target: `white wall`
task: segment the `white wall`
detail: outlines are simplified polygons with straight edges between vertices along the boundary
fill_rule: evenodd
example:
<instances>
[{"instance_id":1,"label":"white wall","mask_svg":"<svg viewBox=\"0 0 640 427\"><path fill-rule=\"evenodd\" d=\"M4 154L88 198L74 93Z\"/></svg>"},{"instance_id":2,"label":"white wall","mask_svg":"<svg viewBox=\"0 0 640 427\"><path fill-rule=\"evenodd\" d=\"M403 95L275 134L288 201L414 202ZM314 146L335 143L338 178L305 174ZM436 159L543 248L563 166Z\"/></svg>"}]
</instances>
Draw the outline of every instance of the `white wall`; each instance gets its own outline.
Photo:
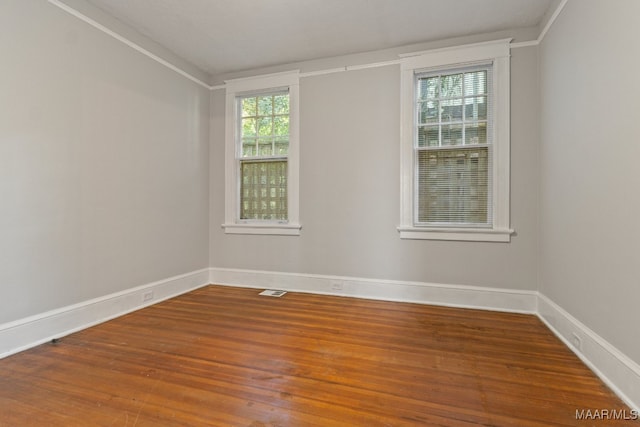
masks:
<instances>
[{"instance_id":1,"label":"white wall","mask_svg":"<svg viewBox=\"0 0 640 427\"><path fill-rule=\"evenodd\" d=\"M43 0L3 0L0 5L0 205L0 324L206 267L208 263L208 122L209 92Z\"/></svg>"},{"instance_id":2,"label":"white wall","mask_svg":"<svg viewBox=\"0 0 640 427\"><path fill-rule=\"evenodd\" d=\"M212 267L260 270L492 287L521 290L535 290L537 281L537 163L538 115L537 52L536 47L514 50L512 62L512 224L518 233L510 243L484 243L400 240L396 228L399 224L400 177L399 164L399 135L400 71L397 65L302 78L300 89L301 110L300 137L300 212L302 233L300 237L225 235L220 226L224 221L224 90L213 91L211 110L211 238L210 263Z\"/></svg>"},{"instance_id":3,"label":"white wall","mask_svg":"<svg viewBox=\"0 0 640 427\"><path fill-rule=\"evenodd\" d=\"M640 3L636 0L583 0L569 2L541 44L541 110L540 263L541 267L540 290L569 313L636 362L640 364L640 342L638 338L640 287L638 268L640 261L640 175L638 164L640 157L640 122L639 118L640 86L640 57L638 53Z\"/></svg>"}]
</instances>

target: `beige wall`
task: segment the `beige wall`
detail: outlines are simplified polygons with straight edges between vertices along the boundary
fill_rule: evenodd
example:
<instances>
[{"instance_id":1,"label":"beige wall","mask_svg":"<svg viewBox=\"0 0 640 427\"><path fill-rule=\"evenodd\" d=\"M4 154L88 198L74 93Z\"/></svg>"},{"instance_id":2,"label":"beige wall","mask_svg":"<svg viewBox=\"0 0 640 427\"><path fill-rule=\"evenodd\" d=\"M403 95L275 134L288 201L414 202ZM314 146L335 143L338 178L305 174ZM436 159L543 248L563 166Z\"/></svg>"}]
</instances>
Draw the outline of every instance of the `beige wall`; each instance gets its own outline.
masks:
<instances>
[{"instance_id":1,"label":"beige wall","mask_svg":"<svg viewBox=\"0 0 640 427\"><path fill-rule=\"evenodd\" d=\"M537 51L535 47L513 50L512 64L512 224L517 233L510 244L400 240L396 228L399 224L400 177L399 164L399 97L400 71L397 65L302 78L300 89L301 108L300 139L300 204L302 235L298 237L228 235L219 227L224 221L224 90L213 91L211 110L211 234L210 266L215 267L248 269L467 285L488 286L510 289L535 290L537 277L537 170L538 112Z\"/></svg>"},{"instance_id":2,"label":"beige wall","mask_svg":"<svg viewBox=\"0 0 640 427\"><path fill-rule=\"evenodd\" d=\"M640 342L638 338L640 287L638 268L640 260L640 175L638 164L640 157L640 122L639 118L640 84L640 57L638 53L640 2L633 0L616 0L612 1L582 0L569 2L547 35L541 47L541 157L540 218L541 244L540 248L541 292L638 363L640 359Z\"/></svg>"},{"instance_id":3,"label":"beige wall","mask_svg":"<svg viewBox=\"0 0 640 427\"><path fill-rule=\"evenodd\" d=\"M3 0L0 4L0 198L0 324L208 266L208 118L209 92L43 0Z\"/></svg>"}]
</instances>

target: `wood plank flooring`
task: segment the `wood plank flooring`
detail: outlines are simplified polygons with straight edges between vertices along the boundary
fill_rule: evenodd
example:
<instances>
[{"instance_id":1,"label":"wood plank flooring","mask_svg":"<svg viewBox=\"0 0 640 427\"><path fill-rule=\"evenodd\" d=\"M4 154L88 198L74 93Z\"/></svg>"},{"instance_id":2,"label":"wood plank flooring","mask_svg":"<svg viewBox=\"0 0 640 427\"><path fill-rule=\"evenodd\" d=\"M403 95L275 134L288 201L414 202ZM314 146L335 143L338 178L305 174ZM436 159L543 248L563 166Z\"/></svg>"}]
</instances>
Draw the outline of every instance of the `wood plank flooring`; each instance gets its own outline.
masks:
<instances>
[{"instance_id":1,"label":"wood plank flooring","mask_svg":"<svg viewBox=\"0 0 640 427\"><path fill-rule=\"evenodd\" d=\"M538 426L639 425L632 421L576 420L576 410L626 410L628 417L633 413L534 316L294 293L278 298L258 296L258 290L209 286L24 352L0 361L0 426L455 426Z\"/></svg>"}]
</instances>

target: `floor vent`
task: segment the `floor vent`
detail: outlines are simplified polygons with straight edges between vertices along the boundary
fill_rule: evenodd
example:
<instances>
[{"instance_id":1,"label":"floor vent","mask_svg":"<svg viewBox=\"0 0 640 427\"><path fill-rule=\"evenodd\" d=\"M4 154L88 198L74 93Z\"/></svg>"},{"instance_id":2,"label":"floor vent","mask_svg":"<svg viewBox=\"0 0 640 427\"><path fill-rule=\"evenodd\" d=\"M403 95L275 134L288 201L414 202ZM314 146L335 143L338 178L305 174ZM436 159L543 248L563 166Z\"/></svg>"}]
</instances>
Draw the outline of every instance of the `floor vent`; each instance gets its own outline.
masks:
<instances>
[{"instance_id":1,"label":"floor vent","mask_svg":"<svg viewBox=\"0 0 640 427\"><path fill-rule=\"evenodd\" d=\"M263 291L258 295L275 297L280 297L286 294L287 293L286 291L276 290L265 290Z\"/></svg>"}]
</instances>

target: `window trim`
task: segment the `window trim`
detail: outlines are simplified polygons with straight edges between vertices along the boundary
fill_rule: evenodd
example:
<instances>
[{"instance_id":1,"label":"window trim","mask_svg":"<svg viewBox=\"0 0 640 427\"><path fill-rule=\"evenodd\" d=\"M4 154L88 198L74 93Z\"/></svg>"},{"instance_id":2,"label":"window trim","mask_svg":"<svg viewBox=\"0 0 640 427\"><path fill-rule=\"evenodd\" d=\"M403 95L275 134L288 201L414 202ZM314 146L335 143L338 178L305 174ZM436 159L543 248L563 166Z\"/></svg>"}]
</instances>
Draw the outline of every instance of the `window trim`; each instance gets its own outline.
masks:
<instances>
[{"instance_id":1,"label":"window trim","mask_svg":"<svg viewBox=\"0 0 640 427\"><path fill-rule=\"evenodd\" d=\"M225 118L225 222L222 226L227 234L286 235L300 235L301 226L299 220L299 70L225 81L226 95ZM289 142L287 172L287 198L288 212L286 221L278 220L240 220L240 200L239 163L236 158L238 125L237 110L237 97L249 94L258 94L276 91L288 88L290 113L289 130Z\"/></svg>"},{"instance_id":2,"label":"window trim","mask_svg":"<svg viewBox=\"0 0 640 427\"><path fill-rule=\"evenodd\" d=\"M510 227L510 44L511 38L402 55L401 64L401 205L399 233L401 239L418 239L497 242L509 242L514 231ZM415 226L414 221L414 185L415 181L414 142L415 74L429 69L456 68L490 61L493 65L493 130L492 207L493 225L488 228Z\"/></svg>"}]
</instances>

